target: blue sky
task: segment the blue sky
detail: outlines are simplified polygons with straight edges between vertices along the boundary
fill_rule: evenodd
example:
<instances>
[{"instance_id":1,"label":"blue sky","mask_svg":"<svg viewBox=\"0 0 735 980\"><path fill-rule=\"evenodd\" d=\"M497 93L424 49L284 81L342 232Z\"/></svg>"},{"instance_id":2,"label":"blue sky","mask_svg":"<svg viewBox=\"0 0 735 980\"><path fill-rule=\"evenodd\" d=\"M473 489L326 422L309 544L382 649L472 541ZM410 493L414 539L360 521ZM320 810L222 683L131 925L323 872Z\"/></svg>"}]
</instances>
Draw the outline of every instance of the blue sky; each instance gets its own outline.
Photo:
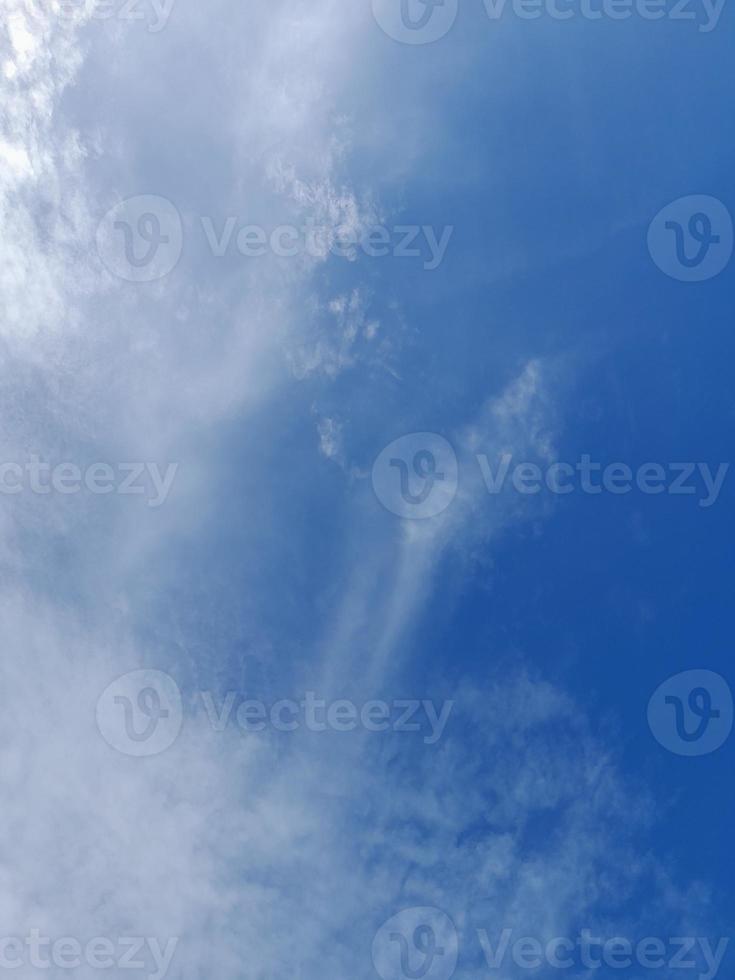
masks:
<instances>
[{"instance_id":1,"label":"blue sky","mask_svg":"<svg viewBox=\"0 0 735 980\"><path fill-rule=\"evenodd\" d=\"M662 683L686 671L711 671L731 686L733 475L725 468L715 494L694 468L691 494L586 492L554 493L488 492L481 460L495 473L504 454L540 469L591 460L630 467L680 464L729 466L734 422L731 241L733 134L725 109L733 72L733 11L666 0L651 20L630 0L623 20L560 0L570 19L520 17L512 4L494 21L481 0L450 0L427 18L457 17L431 44L400 24L400 0L285 0L91 4L9 0L0 31L1 380L0 613L3 630L1 741L0 970L36 977L25 936L154 940L173 952L157 974L151 945L138 976L275 980L600 976L728 978L734 953L725 942L713 968L699 939L716 948L735 928L732 882L733 766L732 701L709 679L721 744L711 753L685 756L670 702L649 725L649 702ZM592 934L665 944L665 964L537 966L486 960L505 928L540 943ZM242 700L299 705L309 691L328 703L389 705L389 731L279 728L245 732L234 714ZM720 274L691 283L659 214L682 228L704 209ZM80 489L37 491L28 465L74 466ZM422 519L398 486L402 461L414 500L424 488L438 512ZM420 731L396 731L397 703L419 704ZM692 937L695 964L672 966L672 937ZM99 976L86 952L74 968L55 965L54 976ZM388 255L374 256L359 244L372 228L385 233ZM297 242L291 256L271 244L278 227ZM260 256L244 254L242 228L264 243ZM321 228L323 248L305 245L307 226ZM131 976L117 957L103 972ZM423 15L423 0L407 0L409 15ZM124 491L125 466L141 492ZM152 240L159 268L142 260Z\"/></svg>"}]
</instances>

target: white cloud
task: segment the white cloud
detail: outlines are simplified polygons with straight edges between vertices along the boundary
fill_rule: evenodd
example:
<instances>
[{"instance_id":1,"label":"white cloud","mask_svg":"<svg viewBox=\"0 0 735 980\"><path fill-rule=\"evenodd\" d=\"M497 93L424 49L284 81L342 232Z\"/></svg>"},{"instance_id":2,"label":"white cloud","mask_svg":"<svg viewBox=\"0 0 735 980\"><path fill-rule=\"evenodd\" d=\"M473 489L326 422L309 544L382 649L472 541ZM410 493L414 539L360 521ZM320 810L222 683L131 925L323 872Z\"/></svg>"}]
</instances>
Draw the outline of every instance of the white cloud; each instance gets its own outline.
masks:
<instances>
[{"instance_id":1,"label":"white cloud","mask_svg":"<svg viewBox=\"0 0 735 980\"><path fill-rule=\"evenodd\" d=\"M484 685L465 684L453 693L457 715L438 746L428 747L406 735L289 736L285 739L212 731L190 702L181 738L162 756L143 760L118 754L105 743L93 725L96 699L112 678L140 664L140 655L114 625L93 635L71 615L5 595L1 620L6 647L16 655L3 659L2 763L7 786L0 822L5 847L0 900L7 935L25 935L34 927L50 937L139 936L180 939L170 977L195 977L200 971L234 977L245 969L255 978L303 968L303 977L368 974L371 935L387 914L418 904L438 904L455 919L471 949L474 928L516 927L527 933L558 934L608 919L629 925L622 910L630 893L646 884L679 917L682 894L650 858L636 860L635 842L650 817L644 798L636 798L591 730L583 711L562 692L516 668Z\"/></svg>"}]
</instances>

